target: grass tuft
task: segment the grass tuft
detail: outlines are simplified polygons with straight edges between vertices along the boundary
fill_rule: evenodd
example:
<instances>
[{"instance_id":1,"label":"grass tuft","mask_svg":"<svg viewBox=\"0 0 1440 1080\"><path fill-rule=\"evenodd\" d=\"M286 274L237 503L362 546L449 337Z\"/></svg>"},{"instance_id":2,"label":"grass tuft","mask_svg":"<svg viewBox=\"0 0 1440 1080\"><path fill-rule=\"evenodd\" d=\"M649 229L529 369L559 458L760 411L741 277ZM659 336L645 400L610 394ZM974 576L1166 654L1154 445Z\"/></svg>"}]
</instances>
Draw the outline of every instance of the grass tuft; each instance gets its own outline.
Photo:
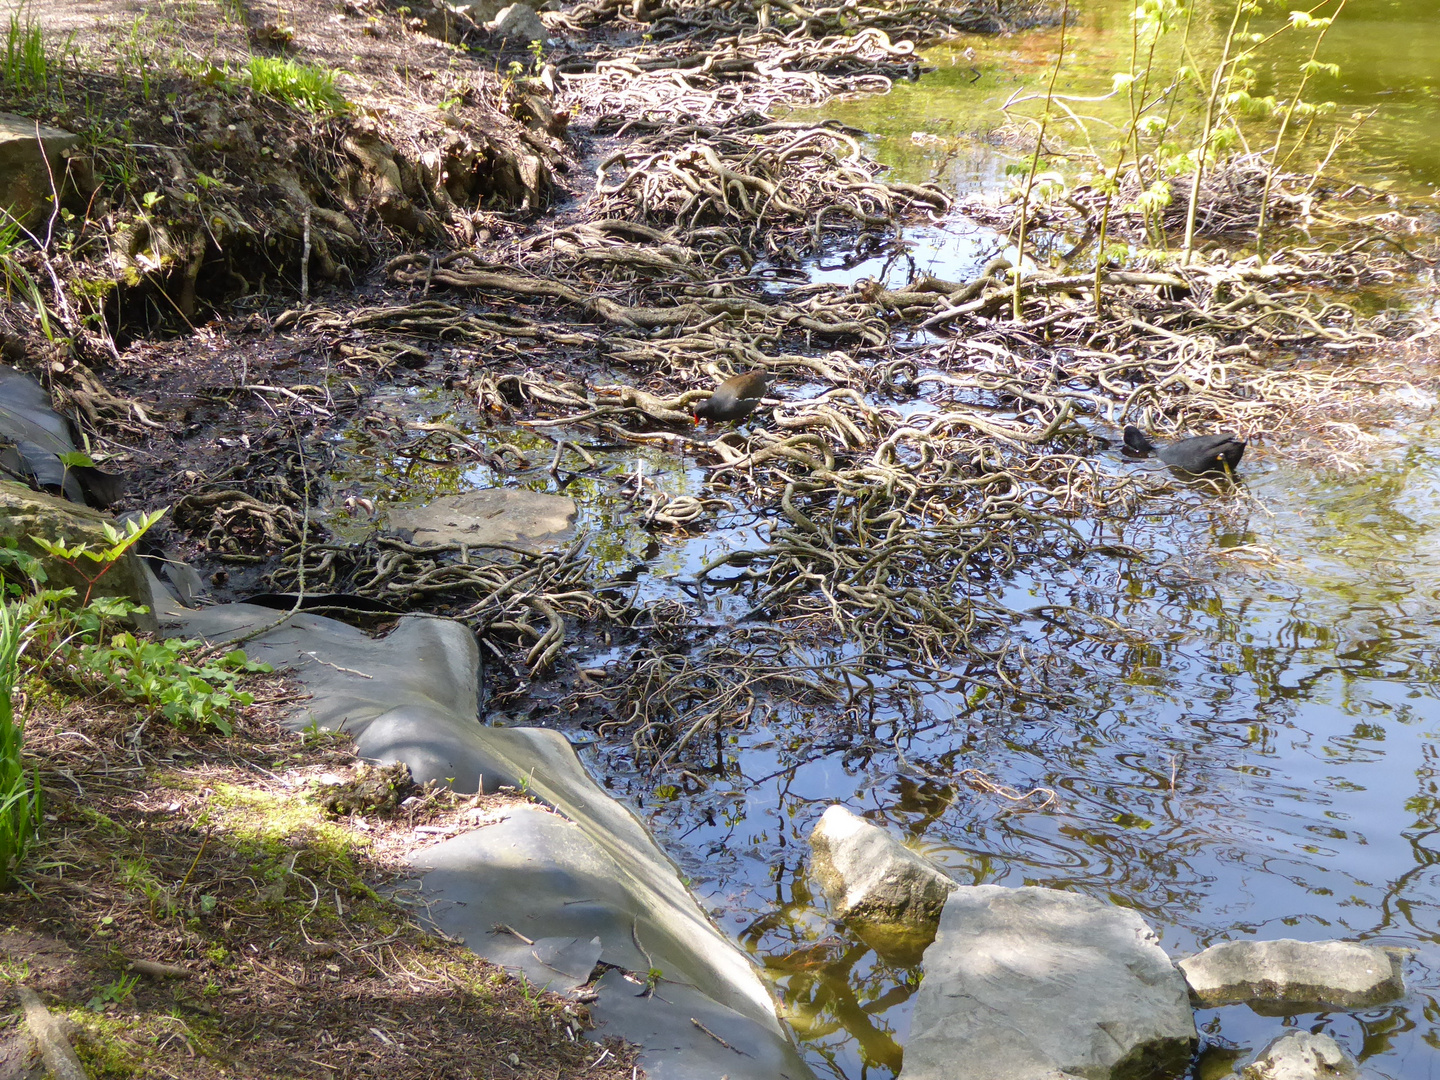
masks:
<instances>
[{"instance_id":1,"label":"grass tuft","mask_svg":"<svg viewBox=\"0 0 1440 1080\"><path fill-rule=\"evenodd\" d=\"M254 92L321 115L326 115L345 111L347 104L335 84L334 72L298 62L288 58L252 57L246 66L250 87Z\"/></svg>"},{"instance_id":2,"label":"grass tuft","mask_svg":"<svg viewBox=\"0 0 1440 1080\"><path fill-rule=\"evenodd\" d=\"M63 42L57 51L48 46L39 23L25 13L23 8L19 11L13 12L4 26L4 42L0 52L0 89L13 96L48 96L52 81L58 82L61 66L66 55L73 50L73 34Z\"/></svg>"},{"instance_id":3,"label":"grass tuft","mask_svg":"<svg viewBox=\"0 0 1440 1080\"><path fill-rule=\"evenodd\" d=\"M23 722L15 717L13 699L19 672L18 661L28 636L17 615L8 604L0 602L0 890L9 889L14 879L15 872L36 834L40 822L41 802L38 774L27 772L22 762Z\"/></svg>"}]
</instances>

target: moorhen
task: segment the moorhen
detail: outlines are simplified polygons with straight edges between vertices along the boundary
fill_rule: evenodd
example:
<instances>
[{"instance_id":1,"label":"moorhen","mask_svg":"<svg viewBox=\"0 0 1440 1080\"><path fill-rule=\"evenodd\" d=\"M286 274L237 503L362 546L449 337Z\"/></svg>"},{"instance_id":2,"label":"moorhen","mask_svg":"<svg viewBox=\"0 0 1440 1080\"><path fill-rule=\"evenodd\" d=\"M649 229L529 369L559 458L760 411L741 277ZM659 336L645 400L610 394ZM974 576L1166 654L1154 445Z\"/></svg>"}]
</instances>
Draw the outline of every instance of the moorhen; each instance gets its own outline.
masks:
<instances>
[{"instance_id":1,"label":"moorhen","mask_svg":"<svg viewBox=\"0 0 1440 1080\"><path fill-rule=\"evenodd\" d=\"M753 413L767 391L766 373L762 370L756 370L726 379L716 388L711 397L695 405L693 411L696 422L703 420L720 422L741 420Z\"/></svg>"},{"instance_id":2,"label":"moorhen","mask_svg":"<svg viewBox=\"0 0 1440 1080\"><path fill-rule=\"evenodd\" d=\"M1222 433L1190 437L1161 446L1154 445L1137 427L1127 426L1124 430L1124 442L1128 448L1139 453L1155 452L1161 461L1170 466L1194 474L1234 471L1243 456L1246 442L1234 435Z\"/></svg>"}]
</instances>

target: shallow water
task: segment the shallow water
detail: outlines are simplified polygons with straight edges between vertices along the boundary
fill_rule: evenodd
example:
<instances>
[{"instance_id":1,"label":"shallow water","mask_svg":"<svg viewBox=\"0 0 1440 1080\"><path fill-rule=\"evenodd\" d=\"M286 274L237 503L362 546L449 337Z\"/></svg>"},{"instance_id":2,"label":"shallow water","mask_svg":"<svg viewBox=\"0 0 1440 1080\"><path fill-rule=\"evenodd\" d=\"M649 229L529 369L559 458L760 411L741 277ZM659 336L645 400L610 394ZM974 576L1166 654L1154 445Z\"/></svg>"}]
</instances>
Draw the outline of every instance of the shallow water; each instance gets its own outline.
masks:
<instances>
[{"instance_id":1,"label":"shallow water","mask_svg":"<svg viewBox=\"0 0 1440 1080\"><path fill-rule=\"evenodd\" d=\"M1408 998L1390 1007L1279 1019L1235 1007L1202 1012L1197 1078L1216 1076L1290 1026L1330 1032L1376 1077L1415 1080L1440 1073L1440 707L1435 700L1440 655L1440 432L1432 401L1417 393L1350 474L1322 472L1280 447L1251 447L1237 496L1182 495L1183 509L1125 523L1113 538L1157 554L1147 561L1096 557L1059 575L996 584L1013 607L1033 612L1013 632L1064 661L1056 678L1068 705L967 697L955 686L932 685L920 728L881 716L861 735L825 717L774 709L723 747L728 771L702 791L634 776L621 753L589 748L595 770L648 819L717 917L768 970L819 1075L851 1078L891 1076L898 1070L920 968L889 965L830 920L808 877L807 833L828 804L839 802L906 837L964 881L1068 888L1140 910L1175 957L1233 937L1342 938L1409 946ZM1339 102L1339 116L1378 107L1338 161L1348 176L1425 197L1440 180L1440 116L1430 95L1440 75L1440 24L1430 3L1352 0L1320 56L1343 68L1312 91ZM1057 40L1054 30L992 42L973 38L933 52L939 72L884 96L834 103L818 113L876 133L875 151L902 177L970 191L1003 182L1010 155L971 136L993 124L997 102L1044 77ZM998 248L997 236L953 220L906 236L911 250L819 261L811 280L901 282L914 269L964 281ZM1099 93L1128 48L1127 3L1087 3L1062 83L1071 94ZM1058 608L1079 609L1125 628L1079 635L1045 616ZM963 782L971 767L1016 792L1048 791L1016 803ZM1291 51L1262 80L1304 58ZM1139 468L1110 454L1108 468Z\"/></svg>"},{"instance_id":2,"label":"shallow water","mask_svg":"<svg viewBox=\"0 0 1440 1080\"><path fill-rule=\"evenodd\" d=\"M1409 997L1390 1007L1277 1020L1235 1006L1200 1014L1205 1051L1193 1074L1207 1079L1292 1025L1331 1032L1379 1078L1423 1080L1440 1070L1440 704L1440 422L1428 397L1403 401L1354 474L1320 472L1284 447L1252 446L1237 494L1180 491L1177 506L1104 529L1106 537L1156 554L1145 561L1102 555L1048 576L997 581L993 589L1025 616L1011 632L1057 660L1053 689L1066 692L1063 705L981 696L941 679L927 688L925 722L877 714L866 725L770 703L719 748L725 770L689 778L637 775L631 751L574 732L593 771L646 818L716 918L767 970L818 1074L849 1079L892 1077L899 1067L920 968L888 964L830 920L808 877L808 830L827 806L838 801L909 838L963 881L1068 888L1140 910L1173 956L1222 940L1253 937L1344 938L1410 946ZM550 443L516 429L489 430L446 395L400 394L381 409L411 420L453 422L490 448L517 441L531 458L524 468L425 463L358 429L345 435L337 495L422 499L497 482L574 495L600 572L632 579L642 601L668 595L721 550L753 544L765 518L741 500L694 537L646 531L620 485L638 464L672 494L702 494L705 471L668 455L591 445L603 468L576 480L549 474ZM905 179L937 179L956 191L1003 183L1010 155L982 142L954 140L992 125L997 101L1044 76L1057 39L1053 30L991 42L975 38L934 51L940 72L888 95L832 104L823 113L877 133L877 152ZM1324 90L1348 110L1381 106L1342 161L1351 174L1416 190L1440 183L1440 115L1428 97L1440 76L1440 26L1431 3L1352 0L1321 56L1342 64L1342 77ZM855 258L835 252L807 268L810 280L849 284L865 276L896 285L918 272L965 281L1002 245L998 236L954 219L908 233L903 244ZM1076 94L1104 87L1129 41L1121 3L1087 3L1064 80ZM1051 791L1014 802L965 782L967 768L1018 792ZM718 623L744 614L743 600L723 598L705 617ZM330 520L363 532L371 523L347 518L337 501ZM1107 453L1103 468L1147 468ZM1061 609L1080 612L1067 628L1053 617Z\"/></svg>"},{"instance_id":3,"label":"shallow water","mask_svg":"<svg viewBox=\"0 0 1440 1080\"><path fill-rule=\"evenodd\" d=\"M1055 709L1002 700L967 702L937 686L928 699L934 722L921 732L878 727L869 739L842 738L810 718L780 716L733 739L726 754L738 772L704 792L656 794L595 747L596 764L650 821L717 916L770 970L821 1075L889 1076L898 1065L918 970L891 967L827 920L808 880L806 834L825 807L838 801L912 839L961 881L1071 888L1142 911L1173 956L1233 937L1349 938L1413 946L1408 1000L1385 1009L1298 1018L1301 1025L1331 1032L1379 1076L1407 1079L1432 1076L1440 994L1440 825L1436 781L1436 629L1440 619L1440 503L1440 426L1400 450L1391 450L1357 478L1320 477L1253 449L1245 467L1247 499L1190 495L1186 514L1128 523L1116 540L1186 555L1158 564L1098 558L1066 578L1008 583L1016 606L1075 605L1137 632L1130 643L1074 640L1038 616L1018 632L1074 661L1063 677L1073 703ZM1239 1006L1201 1014L1211 1052L1257 1048L1283 1028ZM968 767L1019 791L1048 787L1056 801L1043 809L975 791L957 778Z\"/></svg>"}]
</instances>

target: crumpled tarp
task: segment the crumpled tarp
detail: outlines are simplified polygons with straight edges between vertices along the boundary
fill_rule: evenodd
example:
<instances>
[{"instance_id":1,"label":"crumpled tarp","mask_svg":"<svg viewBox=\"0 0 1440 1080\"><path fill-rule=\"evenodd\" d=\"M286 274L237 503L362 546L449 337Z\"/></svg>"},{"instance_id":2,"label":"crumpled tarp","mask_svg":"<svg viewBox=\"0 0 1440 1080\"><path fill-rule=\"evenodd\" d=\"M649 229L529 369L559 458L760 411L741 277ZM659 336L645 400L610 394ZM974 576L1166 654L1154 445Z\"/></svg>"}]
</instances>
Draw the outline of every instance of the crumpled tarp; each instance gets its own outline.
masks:
<instances>
[{"instance_id":1,"label":"crumpled tarp","mask_svg":"<svg viewBox=\"0 0 1440 1080\"><path fill-rule=\"evenodd\" d=\"M605 793L587 774L567 740L555 730L487 727L477 720L479 651L470 630L452 620L407 616L382 640L336 620L303 612L289 617L260 605L227 604L191 612L172 604L159 614L177 633L220 640L285 620L244 645L251 658L293 670L312 695L287 721L297 730L312 724L355 734L360 755L382 762L405 761L419 783L438 778L463 791L517 785L555 809L520 807L504 820L412 854L428 918L479 954L525 974L533 983L563 992L585 983L598 962L610 967L591 987L598 995L591 1012L602 1024L599 1035L619 1035L642 1046L641 1063L652 1080L814 1080L777 1016L773 999L752 962L713 925L637 817Z\"/></svg>"},{"instance_id":2,"label":"crumpled tarp","mask_svg":"<svg viewBox=\"0 0 1440 1080\"><path fill-rule=\"evenodd\" d=\"M120 478L89 466L66 466L60 456L80 452L72 423L52 410L48 392L32 377L12 367L0 365L0 473L51 494L61 494L73 502L104 508L118 499L124 488Z\"/></svg>"}]
</instances>

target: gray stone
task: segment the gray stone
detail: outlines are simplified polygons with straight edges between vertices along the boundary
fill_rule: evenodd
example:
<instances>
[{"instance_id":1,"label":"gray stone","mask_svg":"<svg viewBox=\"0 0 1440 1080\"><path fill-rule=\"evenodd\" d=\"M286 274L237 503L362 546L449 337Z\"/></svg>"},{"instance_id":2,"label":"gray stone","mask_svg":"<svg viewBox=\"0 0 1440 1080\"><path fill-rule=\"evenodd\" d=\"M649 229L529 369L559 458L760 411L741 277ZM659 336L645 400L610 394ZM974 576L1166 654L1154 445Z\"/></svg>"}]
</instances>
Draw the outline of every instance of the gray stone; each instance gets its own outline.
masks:
<instances>
[{"instance_id":1,"label":"gray stone","mask_svg":"<svg viewBox=\"0 0 1440 1080\"><path fill-rule=\"evenodd\" d=\"M1298 1031L1277 1037L1239 1074L1245 1080L1352 1080L1359 1075L1358 1065L1329 1035Z\"/></svg>"},{"instance_id":2,"label":"gray stone","mask_svg":"<svg viewBox=\"0 0 1440 1080\"><path fill-rule=\"evenodd\" d=\"M34 491L19 483L0 480L0 536L14 538L19 549L40 558L48 575L47 588L75 588L78 603L104 597L123 597L150 608L151 612L134 614L127 622L139 630L155 630L154 600L148 575L132 548L106 569L103 564L81 557L76 567L48 555L33 541L35 536L50 541L64 541L69 548L87 542L95 552L112 546L102 530L107 523L123 532L119 524L98 510Z\"/></svg>"},{"instance_id":3,"label":"gray stone","mask_svg":"<svg viewBox=\"0 0 1440 1080\"><path fill-rule=\"evenodd\" d=\"M816 824L809 838L813 854L811 869L825 893L834 916L848 921L869 945L888 955L902 955L924 948L932 939L947 897L957 884L937 868L885 831L836 804L827 809Z\"/></svg>"},{"instance_id":4,"label":"gray stone","mask_svg":"<svg viewBox=\"0 0 1440 1080\"><path fill-rule=\"evenodd\" d=\"M534 9L526 4L517 2L505 7L497 13L493 21L486 24L486 28L492 35L503 38L516 45L526 45L533 41L548 41L548 31Z\"/></svg>"},{"instance_id":5,"label":"gray stone","mask_svg":"<svg viewBox=\"0 0 1440 1080\"><path fill-rule=\"evenodd\" d=\"M936 939L924 955L924 976L917 996L900 1080L1046 1080L1066 1073L1092 1080L1139 1080L1180 1075L1186 1067L1198 1038L1184 983L1144 921L1134 912L1079 895L1034 887L1014 889L984 885L958 887L947 900Z\"/></svg>"},{"instance_id":6,"label":"gray stone","mask_svg":"<svg viewBox=\"0 0 1440 1080\"><path fill-rule=\"evenodd\" d=\"M1401 997L1404 991L1400 951L1339 941L1307 942L1283 939L1272 941L1240 941L1218 944L1178 963L1195 1002L1206 1007L1240 1003L1277 1003L1289 1007L1289 1011L1306 1011L1315 1006L1345 1009L1365 1008Z\"/></svg>"},{"instance_id":7,"label":"gray stone","mask_svg":"<svg viewBox=\"0 0 1440 1080\"><path fill-rule=\"evenodd\" d=\"M503 0L459 0L459 2L451 3L447 5L451 10L465 15L477 23L482 24L491 21L504 6Z\"/></svg>"},{"instance_id":8,"label":"gray stone","mask_svg":"<svg viewBox=\"0 0 1440 1080\"><path fill-rule=\"evenodd\" d=\"M0 113L0 205L25 225L33 226L50 213L54 205L53 196L62 189L66 171L65 153L77 147L79 137L63 130L39 125L32 119L8 113Z\"/></svg>"},{"instance_id":9,"label":"gray stone","mask_svg":"<svg viewBox=\"0 0 1440 1080\"><path fill-rule=\"evenodd\" d=\"M578 505L571 498L540 493L526 489L490 488L444 497L420 506L391 506L388 510L388 523L391 530L406 536L419 545L463 544L468 546L507 545L538 551L551 548L571 535Z\"/></svg>"},{"instance_id":10,"label":"gray stone","mask_svg":"<svg viewBox=\"0 0 1440 1080\"><path fill-rule=\"evenodd\" d=\"M613 969L591 986L600 995L591 1008L606 1035L620 1035L642 1045L641 1064L650 1077L708 1080L724 1072L734 1080L813 1080L779 1020L768 989L749 959L714 927L640 821L592 781L563 734L546 729L486 727L477 721L478 651L472 632L453 620L406 617L382 640L335 620L302 612L291 617L257 605L229 604L188 612L166 598L162 617L179 633L223 640L262 626L270 629L244 645L250 657L293 670L311 696L286 718L294 730L310 725L352 732L360 755L382 762L405 761L417 782L440 780L465 791L516 785L555 809L519 807L502 821L412 854L425 911L440 928L464 938L470 949L559 992L585 983L600 960L637 975L639 986ZM653 994L640 993L652 969L663 974ZM736 1049L724 1049L695 1020ZM498 923L521 934L494 931Z\"/></svg>"}]
</instances>

